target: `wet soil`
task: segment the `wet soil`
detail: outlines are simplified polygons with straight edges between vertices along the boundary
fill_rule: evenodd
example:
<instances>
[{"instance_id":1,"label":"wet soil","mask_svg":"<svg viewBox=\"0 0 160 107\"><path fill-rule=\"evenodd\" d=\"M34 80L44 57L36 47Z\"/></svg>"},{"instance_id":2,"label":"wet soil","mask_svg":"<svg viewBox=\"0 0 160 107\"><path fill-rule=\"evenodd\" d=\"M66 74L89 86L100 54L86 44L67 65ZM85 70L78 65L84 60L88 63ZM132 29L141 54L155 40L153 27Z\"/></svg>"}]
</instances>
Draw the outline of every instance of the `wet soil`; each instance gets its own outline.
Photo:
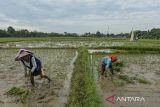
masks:
<instances>
[{"instance_id":1,"label":"wet soil","mask_svg":"<svg viewBox=\"0 0 160 107\"><path fill-rule=\"evenodd\" d=\"M0 49L0 107L64 107L67 100L67 96L69 92L70 79L72 74L73 68L73 64L77 55L77 54L74 50L56 49L39 49L33 50L33 51L37 57L41 60L45 71L45 74L49 76L52 80L49 84L48 81L44 79L42 79L38 76L35 77L35 87L32 87L30 82L29 77L24 77L24 72L23 67L22 67L20 62L15 62L14 59L15 55L18 50L14 49ZM6 95L5 93L13 86L25 88L32 91L32 95L29 101L24 104L21 103L17 97L13 96Z\"/></svg>"},{"instance_id":2,"label":"wet soil","mask_svg":"<svg viewBox=\"0 0 160 107\"><path fill-rule=\"evenodd\" d=\"M97 83L98 91L104 103L104 106L107 107L159 107L160 103L160 55L156 54L134 54L136 55L130 54L120 54L119 56L119 60L124 61L124 65L125 65L122 70L123 74L133 77L139 78L143 77L144 78L152 84L144 84L136 82L135 84L127 84L123 86L116 86L113 84L113 80L109 77L107 77L103 79L99 79L97 69L97 65L95 66L94 64L94 69L95 79ZM108 97L112 95L115 95L115 98L120 97L144 97L145 101L146 102L117 102L114 104L111 103L105 100ZM94 58L93 61L96 62L96 58L98 57L94 56L95 60ZM118 78L115 75L114 79Z\"/></svg>"}]
</instances>

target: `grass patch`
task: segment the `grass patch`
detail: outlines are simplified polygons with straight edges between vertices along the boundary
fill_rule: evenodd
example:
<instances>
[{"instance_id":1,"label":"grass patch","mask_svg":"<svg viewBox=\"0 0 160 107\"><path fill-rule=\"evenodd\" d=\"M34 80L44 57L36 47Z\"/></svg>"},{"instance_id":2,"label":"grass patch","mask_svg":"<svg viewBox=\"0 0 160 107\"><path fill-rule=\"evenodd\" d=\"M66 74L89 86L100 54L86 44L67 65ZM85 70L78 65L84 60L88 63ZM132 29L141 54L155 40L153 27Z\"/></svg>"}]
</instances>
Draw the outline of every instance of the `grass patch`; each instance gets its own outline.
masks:
<instances>
[{"instance_id":1,"label":"grass patch","mask_svg":"<svg viewBox=\"0 0 160 107\"><path fill-rule=\"evenodd\" d=\"M26 103L26 101L30 98L31 94L31 90L30 92L29 90L17 87L12 87L12 88L8 90L6 94L9 95L15 96L20 98L19 99L22 103Z\"/></svg>"},{"instance_id":2,"label":"grass patch","mask_svg":"<svg viewBox=\"0 0 160 107\"><path fill-rule=\"evenodd\" d=\"M71 81L71 91L68 100L68 104L67 102L66 107L102 107L102 103L98 95L97 96L96 87L96 83L95 83L93 75L91 71L90 65L88 59L88 52L86 48L80 48L78 51L79 54L77 59L75 63L75 67L73 75Z\"/></svg>"}]
</instances>

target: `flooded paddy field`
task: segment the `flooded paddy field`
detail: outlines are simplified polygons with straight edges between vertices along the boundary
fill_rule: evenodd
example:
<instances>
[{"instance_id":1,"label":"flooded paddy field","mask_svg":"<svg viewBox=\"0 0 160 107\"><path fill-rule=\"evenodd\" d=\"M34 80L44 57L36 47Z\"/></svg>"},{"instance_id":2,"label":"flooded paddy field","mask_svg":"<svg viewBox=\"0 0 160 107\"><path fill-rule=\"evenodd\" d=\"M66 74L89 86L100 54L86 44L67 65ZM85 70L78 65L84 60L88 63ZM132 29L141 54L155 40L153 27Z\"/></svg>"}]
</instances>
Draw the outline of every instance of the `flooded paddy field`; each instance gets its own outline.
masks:
<instances>
[{"instance_id":1,"label":"flooded paddy field","mask_svg":"<svg viewBox=\"0 0 160 107\"><path fill-rule=\"evenodd\" d=\"M23 47L28 48L76 48L84 46L90 48L106 47L117 46L160 46L160 44L156 43L151 43L135 42L130 42L124 41L126 42L120 41L106 41L108 42L102 41L78 41L74 40L76 41L52 41L54 42L50 41L38 41L40 42L35 41L29 42L30 41L18 42L12 42L4 43L0 43L0 48L25 48Z\"/></svg>"},{"instance_id":2,"label":"flooded paddy field","mask_svg":"<svg viewBox=\"0 0 160 107\"><path fill-rule=\"evenodd\" d=\"M81 53L79 60L79 62L83 61L83 63L90 62L91 65L87 66L92 68L87 70L83 66L83 71L82 75L74 76L75 78L79 78L81 86L80 89L87 89L90 85L81 84L84 80L83 74L87 82L89 77L93 83L94 80L90 77L94 76L97 87L91 88L92 90L96 89L98 95L94 94L95 99L100 97L105 107L159 107L160 103L160 56L158 52L148 53L149 49L144 53L140 49L134 52L137 47L130 51L123 49L118 50L116 49L109 49L106 47L127 46L133 47L136 46L140 47L141 46L145 47L144 50L149 47L149 48L156 47L154 50L159 49L160 44L156 43L131 42L115 41L109 41L107 42L101 41L44 41L46 42L41 41L37 42L37 41L28 42L24 41L25 42L16 42L0 43L0 107L64 107L67 102L68 96L70 93L70 85L75 83L75 81L71 81L72 75L72 71L76 72L74 66L78 53L79 49L84 49L78 47L87 47L86 50L85 54ZM38 76L35 77L35 87L32 87L30 81L29 77L24 77L24 71L21 63L14 61L15 56L19 48L30 48L41 61L44 68L45 74L49 76L52 80L50 84L46 79L42 79ZM98 70L99 66L98 58L101 58L105 55L112 54L112 53L117 54L119 58L119 63L118 68L115 69L115 75L112 79L107 71L105 75L106 76L103 80L99 79L99 74ZM115 97L122 96L127 96L144 97L146 102L117 102L113 104L105 100L108 96L115 95ZM7 92L14 87L21 88L28 90L31 94L27 101L22 101L23 96L8 95ZM83 94L84 98L83 101L90 98L84 94L83 91L78 94ZM81 105L81 99L73 100L73 104L75 100ZM84 64L80 64L76 66L77 70ZM87 93L92 96L91 90L87 90ZM94 104L95 103L100 100L94 100ZM77 51L71 48L78 48ZM84 73L89 72L87 76ZM88 57L88 53L89 52L89 59ZM85 55L86 59L83 58ZM89 51L87 49L90 48ZM139 53L135 53L139 51Z\"/></svg>"},{"instance_id":3,"label":"flooded paddy field","mask_svg":"<svg viewBox=\"0 0 160 107\"><path fill-rule=\"evenodd\" d=\"M122 66L119 71L114 70L115 74L112 79L111 76L110 78L109 71L106 72L105 77L104 79L100 79L99 76L100 75L97 69L100 63L96 60L106 55L98 54L91 56L93 57L92 64L93 70L93 74L94 74L98 89L98 93L100 93L100 95L104 103L105 107L159 107L160 103L160 55L158 54L128 54L124 54L120 53L122 54L117 54L119 58L119 62L123 62ZM138 102L130 101L126 102L124 101L120 102L120 100L116 101L116 100L119 96L119 98L124 97L138 97L142 98L142 97L146 100L141 102L137 101ZM113 95L114 95L114 104L106 100L105 99Z\"/></svg>"},{"instance_id":4,"label":"flooded paddy field","mask_svg":"<svg viewBox=\"0 0 160 107\"><path fill-rule=\"evenodd\" d=\"M36 49L32 50L38 58L42 61L42 66L43 64L45 74L49 76L52 80L50 84L48 81L44 79L40 79L39 75L35 77L35 87L32 87L30 81L29 77L24 77L24 70L22 64L19 62L15 62L14 59L16 54L18 50L16 49L0 49L0 107L61 107L65 106L65 104L67 100L67 96L69 92L70 81L72 74L73 68L73 64L76 59L77 54L75 50L69 49ZM27 89L31 92L31 96L29 100L23 104L22 103L20 99L22 99L20 97L7 95L6 92L13 87L17 87Z\"/></svg>"},{"instance_id":5,"label":"flooded paddy field","mask_svg":"<svg viewBox=\"0 0 160 107\"><path fill-rule=\"evenodd\" d=\"M41 41L39 42L17 42L5 43L1 43L0 46L2 48L10 48L8 47L12 48L10 47L15 48L20 48L24 47L31 48L41 48L39 47L48 48L77 48L82 46L86 46L92 48L90 47L105 46L120 46L124 44L123 42L103 42L87 41L62 41L46 42Z\"/></svg>"}]
</instances>

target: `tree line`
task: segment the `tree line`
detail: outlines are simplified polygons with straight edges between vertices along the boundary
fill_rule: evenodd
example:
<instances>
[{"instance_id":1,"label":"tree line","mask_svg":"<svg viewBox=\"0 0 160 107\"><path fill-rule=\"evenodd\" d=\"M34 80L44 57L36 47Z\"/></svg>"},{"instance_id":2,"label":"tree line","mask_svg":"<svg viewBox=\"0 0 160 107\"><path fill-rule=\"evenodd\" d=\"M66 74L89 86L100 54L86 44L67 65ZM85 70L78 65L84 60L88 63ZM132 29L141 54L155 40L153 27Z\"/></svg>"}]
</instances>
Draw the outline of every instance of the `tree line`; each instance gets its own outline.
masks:
<instances>
[{"instance_id":1,"label":"tree line","mask_svg":"<svg viewBox=\"0 0 160 107\"><path fill-rule=\"evenodd\" d=\"M78 36L87 37L112 37L117 38L115 37L126 38L130 38L131 32L127 33L111 34L113 33L108 34L104 34L98 31L96 33L92 33L88 32L80 35L76 33L72 33L64 32L63 34L61 33L57 33L53 32L49 33L34 31L29 31L26 29L16 30L11 26L9 26L6 30L2 29L0 29L0 37L80 37ZM160 28L153 28L153 29L146 31L139 31L141 30L134 31L135 38L136 37L140 39L160 39Z\"/></svg>"}]
</instances>

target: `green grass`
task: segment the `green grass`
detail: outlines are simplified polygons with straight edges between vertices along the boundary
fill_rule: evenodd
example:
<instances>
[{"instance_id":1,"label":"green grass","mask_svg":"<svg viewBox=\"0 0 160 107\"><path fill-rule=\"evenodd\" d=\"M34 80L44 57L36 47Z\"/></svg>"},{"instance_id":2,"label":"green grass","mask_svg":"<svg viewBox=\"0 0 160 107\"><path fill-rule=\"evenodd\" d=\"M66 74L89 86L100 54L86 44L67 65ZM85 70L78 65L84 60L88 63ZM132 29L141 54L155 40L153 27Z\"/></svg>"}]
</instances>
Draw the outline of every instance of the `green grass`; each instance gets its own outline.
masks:
<instances>
[{"instance_id":1,"label":"green grass","mask_svg":"<svg viewBox=\"0 0 160 107\"><path fill-rule=\"evenodd\" d=\"M102 103L97 93L96 88L96 83L94 82L94 78L92 73L91 70L90 65L88 59L88 52L86 48L81 48L78 50L79 54L78 57L75 63L75 67L73 75L71 81L71 91L69 96L68 103L66 106L67 107L102 107Z\"/></svg>"},{"instance_id":2,"label":"green grass","mask_svg":"<svg viewBox=\"0 0 160 107\"><path fill-rule=\"evenodd\" d=\"M7 91L7 95L18 96L20 101L23 103L27 103L26 102L31 96L31 92L29 90L17 87L13 87Z\"/></svg>"}]
</instances>

